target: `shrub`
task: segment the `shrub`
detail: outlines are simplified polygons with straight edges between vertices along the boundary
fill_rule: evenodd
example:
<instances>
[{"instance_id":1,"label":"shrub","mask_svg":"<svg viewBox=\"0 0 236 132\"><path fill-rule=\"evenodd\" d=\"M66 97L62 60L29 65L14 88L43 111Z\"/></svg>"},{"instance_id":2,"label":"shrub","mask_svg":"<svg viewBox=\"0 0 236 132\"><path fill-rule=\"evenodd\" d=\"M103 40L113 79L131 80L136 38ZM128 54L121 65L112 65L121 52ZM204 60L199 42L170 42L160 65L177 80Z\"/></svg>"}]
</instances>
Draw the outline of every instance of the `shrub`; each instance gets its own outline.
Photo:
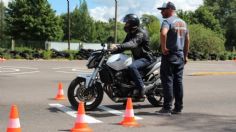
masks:
<instances>
[{"instance_id":1,"label":"shrub","mask_svg":"<svg viewBox=\"0 0 236 132\"><path fill-rule=\"evenodd\" d=\"M48 50L44 50L42 53L43 57L43 59L51 59L52 51Z\"/></svg>"},{"instance_id":2,"label":"shrub","mask_svg":"<svg viewBox=\"0 0 236 132\"><path fill-rule=\"evenodd\" d=\"M204 27L204 26L197 24L199 25L191 25L189 26L190 34L190 50L191 52L200 53L202 54L202 57L198 59L207 59L210 53L211 54L218 54L225 51L224 44L225 40L223 36L211 30ZM221 57L222 59L222 56Z\"/></svg>"}]
</instances>

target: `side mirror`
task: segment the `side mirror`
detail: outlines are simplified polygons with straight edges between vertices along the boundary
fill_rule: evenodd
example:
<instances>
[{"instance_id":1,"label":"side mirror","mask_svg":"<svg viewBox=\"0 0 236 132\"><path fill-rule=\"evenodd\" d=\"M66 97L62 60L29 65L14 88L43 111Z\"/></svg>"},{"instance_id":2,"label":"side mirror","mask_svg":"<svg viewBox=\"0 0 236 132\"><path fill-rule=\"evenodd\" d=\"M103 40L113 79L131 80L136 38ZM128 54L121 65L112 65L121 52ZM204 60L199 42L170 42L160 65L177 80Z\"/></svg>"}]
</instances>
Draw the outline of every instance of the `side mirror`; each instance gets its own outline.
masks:
<instances>
[{"instance_id":1,"label":"side mirror","mask_svg":"<svg viewBox=\"0 0 236 132\"><path fill-rule=\"evenodd\" d=\"M107 43L114 43L114 37L110 36L107 38Z\"/></svg>"},{"instance_id":2,"label":"side mirror","mask_svg":"<svg viewBox=\"0 0 236 132\"><path fill-rule=\"evenodd\" d=\"M101 46L104 47L105 47L105 43L101 43Z\"/></svg>"}]
</instances>

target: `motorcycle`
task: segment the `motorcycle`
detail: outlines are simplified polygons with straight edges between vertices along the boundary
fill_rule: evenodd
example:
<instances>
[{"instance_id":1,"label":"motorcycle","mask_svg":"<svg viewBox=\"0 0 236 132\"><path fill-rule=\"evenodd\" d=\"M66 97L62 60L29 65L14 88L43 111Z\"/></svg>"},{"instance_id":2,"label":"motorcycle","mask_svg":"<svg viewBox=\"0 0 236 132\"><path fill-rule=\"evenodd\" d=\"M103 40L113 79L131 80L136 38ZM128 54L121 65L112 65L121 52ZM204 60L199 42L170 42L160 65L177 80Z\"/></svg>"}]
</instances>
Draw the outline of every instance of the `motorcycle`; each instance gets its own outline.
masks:
<instances>
[{"instance_id":1,"label":"motorcycle","mask_svg":"<svg viewBox=\"0 0 236 132\"><path fill-rule=\"evenodd\" d=\"M128 69L127 70L128 65L132 63L132 58L122 53L110 55L110 51L105 49L105 44L101 44L103 48L99 50L95 50L88 59L87 65L88 69L93 69L93 73L80 73L70 84L67 93L68 99L73 108L77 110L79 101L83 101L85 105L85 110L93 110L99 106L103 99L104 91L112 101L116 103L123 103L125 104L128 97L131 97L133 102L144 102L145 98L138 96L139 92L131 78ZM162 106L163 94L163 89L161 83L159 71L161 62L161 57L155 57L154 62L140 71L142 77L145 85L149 85L146 93L146 97L149 102L155 107Z\"/></svg>"}]
</instances>

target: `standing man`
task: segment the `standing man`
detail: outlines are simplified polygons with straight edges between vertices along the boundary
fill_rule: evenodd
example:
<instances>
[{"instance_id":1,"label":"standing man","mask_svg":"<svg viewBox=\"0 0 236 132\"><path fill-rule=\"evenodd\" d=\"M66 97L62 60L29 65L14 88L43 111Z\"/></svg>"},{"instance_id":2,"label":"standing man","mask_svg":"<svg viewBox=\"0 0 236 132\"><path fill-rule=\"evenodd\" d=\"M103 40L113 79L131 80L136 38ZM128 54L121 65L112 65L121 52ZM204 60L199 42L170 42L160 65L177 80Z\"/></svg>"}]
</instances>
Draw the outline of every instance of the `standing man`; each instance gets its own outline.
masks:
<instances>
[{"instance_id":1,"label":"standing man","mask_svg":"<svg viewBox=\"0 0 236 132\"><path fill-rule=\"evenodd\" d=\"M161 12L162 15L164 19L162 23L160 37L161 42L162 58L161 67L160 71L164 94L164 103L163 108L159 111L156 112L157 114L162 115L180 114L182 112L183 106L183 82L182 84L184 66L187 62L188 60L187 55L188 57L189 45L189 32L187 28L187 24L182 19L178 18L175 14L176 7L175 6L172 2L167 2L162 5L162 7L158 8ZM172 109L172 105L173 99L175 99L174 108L175 109Z\"/></svg>"}]
</instances>

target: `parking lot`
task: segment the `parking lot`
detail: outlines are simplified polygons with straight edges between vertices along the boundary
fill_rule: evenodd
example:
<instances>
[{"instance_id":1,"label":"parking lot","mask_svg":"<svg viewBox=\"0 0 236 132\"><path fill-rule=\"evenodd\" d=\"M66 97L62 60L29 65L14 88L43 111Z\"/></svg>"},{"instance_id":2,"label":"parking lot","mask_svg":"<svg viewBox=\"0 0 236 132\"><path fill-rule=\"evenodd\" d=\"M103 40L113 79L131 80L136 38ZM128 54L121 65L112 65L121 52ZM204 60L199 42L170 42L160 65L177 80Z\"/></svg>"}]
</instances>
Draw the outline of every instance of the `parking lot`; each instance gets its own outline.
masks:
<instances>
[{"instance_id":1,"label":"parking lot","mask_svg":"<svg viewBox=\"0 0 236 132\"><path fill-rule=\"evenodd\" d=\"M236 130L236 81L236 61L193 61L186 64L184 75L184 109L183 114L166 117L156 115L153 113L161 108L159 107L154 107L147 101L140 103L133 103L135 117L136 115L140 119L136 121L142 126L133 128L128 128L117 124L123 120L123 115L125 108L120 104L113 103L106 95L100 107L93 111L85 111L91 120L87 123L91 129L96 132L114 132L127 131L134 132L141 131L152 132L156 131L171 132L175 131L188 132L235 132ZM10 109L12 104L17 105L19 112L20 124L23 132L58 132L69 131L74 125L76 112L70 106L68 100L58 101L54 100L58 89L58 82L62 83L65 96L70 83L76 76L78 72L87 71L85 64L87 62L82 60L78 61L56 60L47 61L43 60L34 60L30 61L24 60L7 60L0 63L0 131L6 131L9 118Z\"/></svg>"}]
</instances>

